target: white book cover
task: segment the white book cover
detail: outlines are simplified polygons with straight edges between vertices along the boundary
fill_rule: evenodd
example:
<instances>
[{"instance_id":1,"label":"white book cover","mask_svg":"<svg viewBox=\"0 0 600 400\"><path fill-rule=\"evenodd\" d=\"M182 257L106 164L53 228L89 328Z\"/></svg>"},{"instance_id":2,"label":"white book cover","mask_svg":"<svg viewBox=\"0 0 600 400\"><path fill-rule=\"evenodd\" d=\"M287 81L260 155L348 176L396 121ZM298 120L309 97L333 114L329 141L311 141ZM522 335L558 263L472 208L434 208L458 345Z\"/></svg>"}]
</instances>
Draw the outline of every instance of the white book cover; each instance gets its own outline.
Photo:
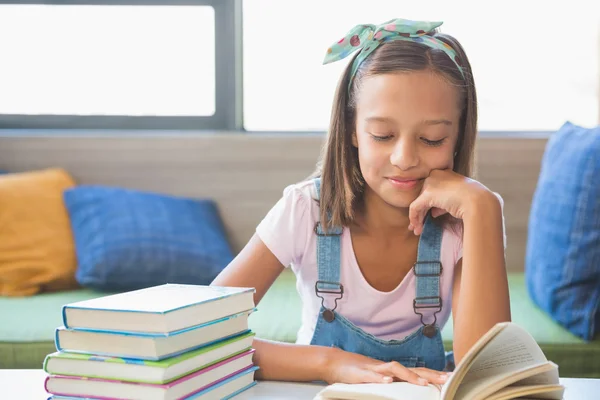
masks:
<instances>
[{"instance_id":1,"label":"white book cover","mask_svg":"<svg viewBox=\"0 0 600 400\"><path fill-rule=\"evenodd\" d=\"M114 331L168 333L215 320L254 308L254 288L247 288L178 284L165 284L138 290L105 296L98 298L76 302L64 305L62 310L63 324L66 328Z\"/></svg>"}]
</instances>

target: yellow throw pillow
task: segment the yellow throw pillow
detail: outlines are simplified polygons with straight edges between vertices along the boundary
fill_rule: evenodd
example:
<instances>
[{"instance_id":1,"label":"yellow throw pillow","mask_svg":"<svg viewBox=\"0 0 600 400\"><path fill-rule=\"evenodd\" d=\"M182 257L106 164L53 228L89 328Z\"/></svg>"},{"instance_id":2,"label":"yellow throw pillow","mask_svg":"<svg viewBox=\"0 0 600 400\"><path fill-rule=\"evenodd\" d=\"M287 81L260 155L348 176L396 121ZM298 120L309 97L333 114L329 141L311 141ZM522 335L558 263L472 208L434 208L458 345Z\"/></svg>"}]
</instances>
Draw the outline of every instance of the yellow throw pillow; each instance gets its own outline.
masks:
<instances>
[{"instance_id":1,"label":"yellow throw pillow","mask_svg":"<svg viewBox=\"0 0 600 400\"><path fill-rule=\"evenodd\" d=\"M9 296L28 296L44 291L55 291L78 287L75 279L76 263L75 247L68 214L63 199L63 191L76 185L67 172L61 169L49 169L38 171L0 175L0 295Z\"/></svg>"}]
</instances>

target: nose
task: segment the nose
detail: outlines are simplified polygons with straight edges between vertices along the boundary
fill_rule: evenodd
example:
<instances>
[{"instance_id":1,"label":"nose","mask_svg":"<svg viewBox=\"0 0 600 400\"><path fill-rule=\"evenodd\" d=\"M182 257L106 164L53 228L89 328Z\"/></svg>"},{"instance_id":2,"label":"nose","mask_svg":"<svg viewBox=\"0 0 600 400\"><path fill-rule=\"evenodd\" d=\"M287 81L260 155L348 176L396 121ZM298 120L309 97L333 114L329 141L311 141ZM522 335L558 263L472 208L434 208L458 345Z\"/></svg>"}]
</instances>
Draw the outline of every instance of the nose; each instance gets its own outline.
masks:
<instances>
[{"instance_id":1,"label":"nose","mask_svg":"<svg viewBox=\"0 0 600 400\"><path fill-rule=\"evenodd\" d=\"M409 138L398 140L396 144L393 149L390 159L391 163L402 170L408 170L415 167L419 164L419 158L417 146L415 145L414 141Z\"/></svg>"}]
</instances>

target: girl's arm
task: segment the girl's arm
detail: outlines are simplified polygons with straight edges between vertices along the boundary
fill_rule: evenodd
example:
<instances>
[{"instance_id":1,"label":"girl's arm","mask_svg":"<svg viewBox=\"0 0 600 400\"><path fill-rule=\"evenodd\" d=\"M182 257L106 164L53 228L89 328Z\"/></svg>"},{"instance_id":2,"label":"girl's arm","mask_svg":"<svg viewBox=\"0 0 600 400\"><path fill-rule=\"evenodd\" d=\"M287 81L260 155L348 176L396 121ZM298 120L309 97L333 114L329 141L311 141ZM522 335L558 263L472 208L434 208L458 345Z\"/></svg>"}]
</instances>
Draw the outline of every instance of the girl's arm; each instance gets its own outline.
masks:
<instances>
[{"instance_id":1,"label":"girl's arm","mask_svg":"<svg viewBox=\"0 0 600 400\"><path fill-rule=\"evenodd\" d=\"M476 341L497 323L511 320L508 284L505 265L502 212L500 200L490 191L478 193L470 200L462 217L464 226L463 237L463 258L456 264L452 306L454 329L453 349L456 365Z\"/></svg>"},{"instance_id":2,"label":"girl's arm","mask_svg":"<svg viewBox=\"0 0 600 400\"><path fill-rule=\"evenodd\" d=\"M360 355L325 346L299 345L255 339L253 345L256 350L253 361L260 368L257 372L256 379L271 380L302 381L322 380L329 383L340 382L352 383L369 382L388 382L394 379L400 379L416 384L424 385L429 382L440 384L445 383L445 374L423 368L406 368L395 362L386 363ZM212 284L216 286L255 287L255 304L259 304L262 298L284 267L257 235L255 234L238 256L216 277Z\"/></svg>"},{"instance_id":3,"label":"girl's arm","mask_svg":"<svg viewBox=\"0 0 600 400\"><path fill-rule=\"evenodd\" d=\"M425 216L430 209L433 218L447 213L463 221L463 257L456 265L453 289L452 311L454 320L454 337L453 344L455 363L458 364L466 353L476 342L483 335L497 323L511 320L507 276L505 267L502 207L499 198L481 183L445 168L445 170L432 170L425 181L420 195L411 203L409 213L410 223L409 228L416 234L422 233Z\"/></svg>"},{"instance_id":4,"label":"girl's arm","mask_svg":"<svg viewBox=\"0 0 600 400\"><path fill-rule=\"evenodd\" d=\"M254 363L261 368L256 371L257 379L300 381L308 381L321 379L321 372L324 368L328 352L332 349L315 346L305 346L255 339L253 345L255 349ZM256 291L254 296L255 304L259 304L264 295L282 271L284 267L256 234L255 234L239 254L215 279L211 284L217 286L246 287L254 287ZM275 314L272 318L279 318Z\"/></svg>"}]
</instances>

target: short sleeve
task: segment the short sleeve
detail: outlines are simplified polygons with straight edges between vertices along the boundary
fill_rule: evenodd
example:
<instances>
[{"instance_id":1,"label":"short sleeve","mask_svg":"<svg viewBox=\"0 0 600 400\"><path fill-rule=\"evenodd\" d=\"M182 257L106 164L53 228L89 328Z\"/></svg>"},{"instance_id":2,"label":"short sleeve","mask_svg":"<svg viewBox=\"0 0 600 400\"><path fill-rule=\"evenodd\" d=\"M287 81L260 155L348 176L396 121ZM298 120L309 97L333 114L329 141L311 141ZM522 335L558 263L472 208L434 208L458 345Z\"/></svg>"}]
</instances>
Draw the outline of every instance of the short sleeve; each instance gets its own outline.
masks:
<instances>
[{"instance_id":1,"label":"short sleeve","mask_svg":"<svg viewBox=\"0 0 600 400\"><path fill-rule=\"evenodd\" d=\"M309 193L307 194L296 185L292 185L285 188L282 198L276 203L259 224L256 229L257 234L269 249L285 267L289 267L291 263L300 265L307 242L311 217L310 208L312 200Z\"/></svg>"},{"instance_id":2,"label":"short sleeve","mask_svg":"<svg viewBox=\"0 0 600 400\"><path fill-rule=\"evenodd\" d=\"M495 194L499 201L501 206L502 222L503 228L503 240L504 250L506 250L507 244L506 230L504 212L504 203L503 199L500 195L499 193L493 192ZM462 240L458 242L460 247L458 250L457 259L456 257L457 263L463 256L463 251Z\"/></svg>"}]
</instances>

